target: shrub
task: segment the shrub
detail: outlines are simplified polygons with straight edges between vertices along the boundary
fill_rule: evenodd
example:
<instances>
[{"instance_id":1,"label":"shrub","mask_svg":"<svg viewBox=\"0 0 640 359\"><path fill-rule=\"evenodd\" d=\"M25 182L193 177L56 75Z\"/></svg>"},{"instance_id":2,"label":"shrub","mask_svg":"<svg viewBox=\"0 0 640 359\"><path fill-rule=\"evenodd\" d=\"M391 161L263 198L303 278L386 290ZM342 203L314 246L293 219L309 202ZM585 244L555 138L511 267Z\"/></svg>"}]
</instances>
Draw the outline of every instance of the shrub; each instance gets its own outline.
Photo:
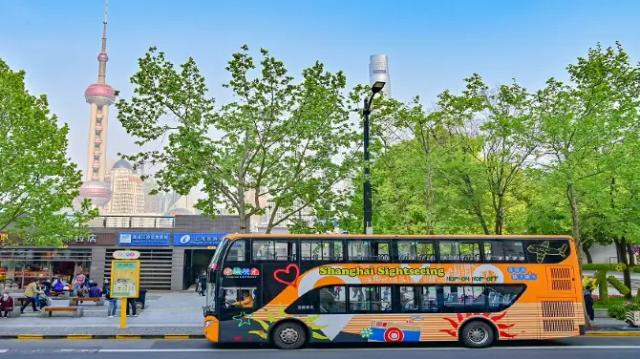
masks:
<instances>
[{"instance_id":1,"label":"shrub","mask_svg":"<svg viewBox=\"0 0 640 359\"><path fill-rule=\"evenodd\" d=\"M608 308L608 314L610 317L615 318L619 320L624 320L626 316L627 311L624 305L613 305Z\"/></svg>"},{"instance_id":2,"label":"shrub","mask_svg":"<svg viewBox=\"0 0 640 359\"><path fill-rule=\"evenodd\" d=\"M622 271L625 269L625 265L621 263L588 263L582 265L582 269L585 270L608 271Z\"/></svg>"},{"instance_id":3,"label":"shrub","mask_svg":"<svg viewBox=\"0 0 640 359\"><path fill-rule=\"evenodd\" d=\"M605 304L607 303L609 297L608 294L608 288L606 278L606 271L603 270L595 272L595 276L597 280L599 298L602 303Z\"/></svg>"},{"instance_id":4,"label":"shrub","mask_svg":"<svg viewBox=\"0 0 640 359\"><path fill-rule=\"evenodd\" d=\"M633 266L632 268L631 266L631 271L635 272L636 273L640 273L640 266Z\"/></svg>"},{"instance_id":5,"label":"shrub","mask_svg":"<svg viewBox=\"0 0 640 359\"><path fill-rule=\"evenodd\" d=\"M607 281L623 295L625 296L631 293L631 290L621 281L615 277L613 276L609 276L608 278L607 276Z\"/></svg>"}]
</instances>

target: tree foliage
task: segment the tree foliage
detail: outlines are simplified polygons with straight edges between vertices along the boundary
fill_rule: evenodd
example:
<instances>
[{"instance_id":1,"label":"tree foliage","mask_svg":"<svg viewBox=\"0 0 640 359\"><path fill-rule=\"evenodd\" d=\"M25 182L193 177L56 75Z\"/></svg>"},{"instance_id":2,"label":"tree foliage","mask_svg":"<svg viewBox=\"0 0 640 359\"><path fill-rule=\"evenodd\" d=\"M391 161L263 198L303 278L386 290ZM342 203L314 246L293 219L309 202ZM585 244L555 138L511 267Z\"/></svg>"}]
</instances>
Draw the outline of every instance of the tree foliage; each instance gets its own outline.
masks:
<instances>
[{"instance_id":1,"label":"tree foliage","mask_svg":"<svg viewBox=\"0 0 640 359\"><path fill-rule=\"evenodd\" d=\"M31 96L26 89L24 81L24 72L11 70L5 62L0 59L0 231L9 234L9 245L59 245L66 241L84 233L83 223L94 214L85 202L80 212L71 210L72 201L78 196L81 182L81 173L66 155L68 143L68 125L59 126L56 117L49 112L46 96Z\"/></svg>"},{"instance_id":2,"label":"tree foliage","mask_svg":"<svg viewBox=\"0 0 640 359\"><path fill-rule=\"evenodd\" d=\"M637 173L640 169L638 157L638 126L640 122L640 66L631 64L628 55L619 43L611 47L595 46L567 68L567 82L551 78L541 90L529 91L516 82L491 88L476 73L465 79L465 89L459 93L446 90L441 93L433 109L425 110L418 99L405 103L382 98L375 103L374 121L377 131L373 171L374 195L374 226L377 232L414 233L490 233L572 234L587 254L593 243L616 243L621 263L626 263L633 243L640 243ZM355 188L350 213L342 223L352 230L360 220L361 202L359 188Z\"/></svg>"},{"instance_id":3,"label":"tree foliage","mask_svg":"<svg viewBox=\"0 0 640 359\"><path fill-rule=\"evenodd\" d=\"M141 152L128 157L137 162L149 162L160 166L155 175L161 190L173 189L184 195L194 188L198 188L206 195L197 205L203 212L213 216L221 203L240 216L240 222L246 224L251 216L268 213L267 231L304 214L326 211L340 202L344 197L338 187L339 181L348 180L357 158L354 151L356 138L349 115L349 100L345 94L346 78L342 72L331 73L319 61L303 70L299 81L289 74L284 64L265 50L261 50L259 64L251 55L247 46L243 46L241 50L233 55L227 67L231 79L223 86L233 94L233 101L216 107L194 60L190 58L178 69L154 48L139 60L139 71L130 79L135 88L133 99L118 101L119 119L128 132L136 137L140 145L160 141L161 149Z\"/></svg>"}]
</instances>

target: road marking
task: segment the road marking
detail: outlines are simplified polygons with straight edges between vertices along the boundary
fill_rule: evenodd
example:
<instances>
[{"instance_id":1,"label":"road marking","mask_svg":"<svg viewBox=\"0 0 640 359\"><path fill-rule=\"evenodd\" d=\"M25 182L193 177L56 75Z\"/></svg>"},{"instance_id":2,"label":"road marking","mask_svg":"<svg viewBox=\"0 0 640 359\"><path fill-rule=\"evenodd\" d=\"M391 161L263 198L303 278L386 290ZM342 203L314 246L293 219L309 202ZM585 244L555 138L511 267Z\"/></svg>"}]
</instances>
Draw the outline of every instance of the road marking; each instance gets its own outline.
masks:
<instances>
[{"instance_id":1,"label":"road marking","mask_svg":"<svg viewBox=\"0 0 640 359\"><path fill-rule=\"evenodd\" d=\"M39 340L43 339L43 335L32 335L26 334L24 335L19 335L18 334L17 339L22 340Z\"/></svg>"}]
</instances>

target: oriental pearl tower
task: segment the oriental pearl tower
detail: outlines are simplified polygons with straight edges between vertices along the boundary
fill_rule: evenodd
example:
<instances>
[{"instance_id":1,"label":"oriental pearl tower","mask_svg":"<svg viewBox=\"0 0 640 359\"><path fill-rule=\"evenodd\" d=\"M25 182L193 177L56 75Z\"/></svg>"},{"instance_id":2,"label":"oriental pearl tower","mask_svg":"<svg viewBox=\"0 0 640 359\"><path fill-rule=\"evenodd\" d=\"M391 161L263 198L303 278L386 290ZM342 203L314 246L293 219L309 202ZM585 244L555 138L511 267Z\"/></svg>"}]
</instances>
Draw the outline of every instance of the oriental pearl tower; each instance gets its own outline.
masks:
<instances>
[{"instance_id":1,"label":"oriental pearl tower","mask_svg":"<svg viewBox=\"0 0 640 359\"><path fill-rule=\"evenodd\" d=\"M109 106L114 103L117 93L111 86L106 83L106 65L108 60L108 56L106 51L107 15L107 4L105 0L102 40L101 49L97 57L99 64L97 81L87 87L84 94L86 102L90 104L90 123L88 153L88 159L86 175L86 181L80 189L80 197L90 199L93 205L98 208L103 208L110 199L111 193L109 184L105 182L106 168L106 152Z\"/></svg>"}]
</instances>

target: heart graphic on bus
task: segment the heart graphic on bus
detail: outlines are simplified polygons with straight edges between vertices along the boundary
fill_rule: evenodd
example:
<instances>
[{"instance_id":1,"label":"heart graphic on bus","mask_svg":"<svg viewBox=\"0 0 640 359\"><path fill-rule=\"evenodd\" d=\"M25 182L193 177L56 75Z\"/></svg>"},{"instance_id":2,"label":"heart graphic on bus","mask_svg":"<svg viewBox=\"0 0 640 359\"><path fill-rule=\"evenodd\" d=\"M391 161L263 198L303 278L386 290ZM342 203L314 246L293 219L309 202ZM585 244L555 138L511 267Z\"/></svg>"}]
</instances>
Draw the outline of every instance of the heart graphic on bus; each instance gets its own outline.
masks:
<instances>
[{"instance_id":1,"label":"heart graphic on bus","mask_svg":"<svg viewBox=\"0 0 640 359\"><path fill-rule=\"evenodd\" d=\"M275 270L273 274L274 280L278 282L287 286L292 285L296 286L294 284L299 276L299 268L297 264L289 264L285 269L279 269Z\"/></svg>"}]
</instances>

